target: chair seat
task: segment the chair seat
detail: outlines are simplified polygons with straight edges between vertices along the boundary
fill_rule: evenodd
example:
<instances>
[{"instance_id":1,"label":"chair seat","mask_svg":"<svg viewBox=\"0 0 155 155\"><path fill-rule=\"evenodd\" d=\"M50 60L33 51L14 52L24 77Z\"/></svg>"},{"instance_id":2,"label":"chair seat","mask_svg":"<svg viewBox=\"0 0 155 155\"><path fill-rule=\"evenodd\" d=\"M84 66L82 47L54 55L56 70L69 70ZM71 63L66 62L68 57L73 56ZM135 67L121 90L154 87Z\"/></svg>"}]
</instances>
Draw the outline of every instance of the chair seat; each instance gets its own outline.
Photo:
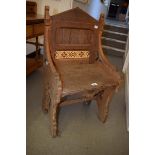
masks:
<instances>
[{"instance_id":1,"label":"chair seat","mask_svg":"<svg viewBox=\"0 0 155 155\"><path fill-rule=\"evenodd\" d=\"M61 76L63 87L62 96L64 96L76 93L81 92L87 91L95 89L103 88L103 89L108 86L114 86L118 84L118 79L116 79L115 75L111 72L105 67L101 64L97 63L91 64L74 64L58 63L57 65Z\"/></svg>"}]
</instances>

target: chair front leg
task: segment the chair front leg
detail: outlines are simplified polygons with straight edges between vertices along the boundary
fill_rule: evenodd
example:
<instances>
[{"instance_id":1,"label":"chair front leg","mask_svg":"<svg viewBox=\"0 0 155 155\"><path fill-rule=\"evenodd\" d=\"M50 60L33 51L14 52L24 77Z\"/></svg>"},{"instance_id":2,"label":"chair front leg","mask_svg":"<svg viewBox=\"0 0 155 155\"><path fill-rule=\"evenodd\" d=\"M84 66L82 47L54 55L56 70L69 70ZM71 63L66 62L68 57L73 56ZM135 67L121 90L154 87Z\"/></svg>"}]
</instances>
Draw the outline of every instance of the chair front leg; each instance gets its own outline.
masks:
<instances>
[{"instance_id":1,"label":"chair front leg","mask_svg":"<svg viewBox=\"0 0 155 155\"><path fill-rule=\"evenodd\" d=\"M112 87L108 87L110 88L106 88L100 95L99 94L97 98L98 112L98 116L100 120L101 120L104 124L106 120L108 115L109 107L110 100L112 97L113 93L115 90L116 89Z\"/></svg>"},{"instance_id":2,"label":"chair front leg","mask_svg":"<svg viewBox=\"0 0 155 155\"><path fill-rule=\"evenodd\" d=\"M43 71L44 74L43 79L44 83L43 86L43 90L42 105L42 109L44 112L48 112L49 111L49 107L51 99L50 94L50 90L52 90L51 86L52 87L51 83L50 85L50 80L51 74L49 70L49 66L47 66L44 62Z\"/></svg>"},{"instance_id":3,"label":"chair front leg","mask_svg":"<svg viewBox=\"0 0 155 155\"><path fill-rule=\"evenodd\" d=\"M57 117L58 113L58 105L56 104L54 104L50 106L50 116L51 124L50 122L51 126L51 129L52 137L56 137L58 134L58 119L57 121L58 115Z\"/></svg>"},{"instance_id":4,"label":"chair front leg","mask_svg":"<svg viewBox=\"0 0 155 155\"><path fill-rule=\"evenodd\" d=\"M42 104L42 109L44 112L48 112L49 110L50 100L49 89L49 85L50 84L46 83L44 85L43 95Z\"/></svg>"}]
</instances>

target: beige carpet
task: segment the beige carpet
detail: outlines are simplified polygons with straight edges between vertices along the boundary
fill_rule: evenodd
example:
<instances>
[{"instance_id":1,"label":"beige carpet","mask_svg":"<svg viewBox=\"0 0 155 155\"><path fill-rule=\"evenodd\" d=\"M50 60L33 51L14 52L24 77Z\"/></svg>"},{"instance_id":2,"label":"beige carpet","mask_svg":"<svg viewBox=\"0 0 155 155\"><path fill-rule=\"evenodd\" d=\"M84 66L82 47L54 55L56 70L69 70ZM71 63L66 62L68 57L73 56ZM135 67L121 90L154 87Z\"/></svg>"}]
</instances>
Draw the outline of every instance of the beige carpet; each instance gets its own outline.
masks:
<instances>
[{"instance_id":1,"label":"beige carpet","mask_svg":"<svg viewBox=\"0 0 155 155\"><path fill-rule=\"evenodd\" d=\"M42 69L40 69L27 77L27 127L27 155L128 155L129 150L128 133L126 129L126 123L124 91L124 86L120 89L118 93L114 95L110 105L109 114L106 124L102 124L98 119L96 115L97 113L97 107L94 100L90 106L83 105L82 103L64 107L60 111L59 122L59 126L61 133L61 137L56 138L52 138L50 134L49 125L49 118L48 114L43 114L41 107L43 82L42 77ZM117 66L120 70L122 67L122 58L116 57L110 57L111 62Z\"/></svg>"}]
</instances>

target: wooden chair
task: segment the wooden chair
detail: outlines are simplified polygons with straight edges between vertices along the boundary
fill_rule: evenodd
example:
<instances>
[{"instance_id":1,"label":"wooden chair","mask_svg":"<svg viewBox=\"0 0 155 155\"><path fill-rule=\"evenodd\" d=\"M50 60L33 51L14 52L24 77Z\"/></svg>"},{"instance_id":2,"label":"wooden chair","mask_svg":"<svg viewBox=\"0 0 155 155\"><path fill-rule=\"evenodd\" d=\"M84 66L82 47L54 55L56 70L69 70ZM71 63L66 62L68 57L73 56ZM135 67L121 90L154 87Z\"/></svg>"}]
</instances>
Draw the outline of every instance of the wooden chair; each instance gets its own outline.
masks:
<instances>
[{"instance_id":1,"label":"wooden chair","mask_svg":"<svg viewBox=\"0 0 155 155\"><path fill-rule=\"evenodd\" d=\"M104 18L103 14L101 14L99 21L96 20L80 9L76 8L58 14L50 17L49 12L49 8L47 5L45 8L45 27L44 40L45 50L44 73L45 77L44 82L44 93L42 107L45 112L50 111L51 129L53 137L58 136L58 111L60 106L69 105L75 103L85 102L90 103L94 98L97 102L98 108L99 114L98 112L99 119L103 122L105 122L108 114L109 101L112 96L113 92L119 87L121 80L119 73L117 73L114 66L112 66L104 54L102 50L101 38L103 30Z\"/></svg>"}]
</instances>

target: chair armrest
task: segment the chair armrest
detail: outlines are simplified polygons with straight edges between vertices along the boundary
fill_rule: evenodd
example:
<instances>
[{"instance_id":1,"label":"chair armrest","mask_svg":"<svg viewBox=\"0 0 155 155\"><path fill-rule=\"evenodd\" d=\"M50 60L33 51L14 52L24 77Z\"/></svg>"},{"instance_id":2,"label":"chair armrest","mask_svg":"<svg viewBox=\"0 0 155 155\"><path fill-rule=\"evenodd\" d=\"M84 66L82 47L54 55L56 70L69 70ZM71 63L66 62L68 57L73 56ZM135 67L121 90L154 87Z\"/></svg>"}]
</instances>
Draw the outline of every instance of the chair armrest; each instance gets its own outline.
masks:
<instances>
[{"instance_id":1,"label":"chair armrest","mask_svg":"<svg viewBox=\"0 0 155 155\"><path fill-rule=\"evenodd\" d=\"M99 59L102 63L113 75L118 81L118 86L116 87L116 91L117 91L121 84L123 80L123 74L118 72L117 68L113 65L111 64L107 57L106 57L102 48L101 38L102 34L102 31L100 31L99 34L99 53L98 51L99 55Z\"/></svg>"},{"instance_id":2,"label":"chair armrest","mask_svg":"<svg viewBox=\"0 0 155 155\"><path fill-rule=\"evenodd\" d=\"M100 15L99 22L98 37L99 48L98 46L99 49L98 54L99 52L99 60L111 70L116 71L117 73L117 71L116 67L112 65L104 54L102 47L102 42L101 42L103 30L104 30L104 14L101 13Z\"/></svg>"},{"instance_id":3,"label":"chair armrest","mask_svg":"<svg viewBox=\"0 0 155 155\"><path fill-rule=\"evenodd\" d=\"M111 64L107 57L106 57L102 48L101 38L102 36L102 31L100 31L99 34L99 52L98 50L99 56L99 60L111 70L116 71L117 73L117 68L113 65Z\"/></svg>"},{"instance_id":4,"label":"chair armrest","mask_svg":"<svg viewBox=\"0 0 155 155\"><path fill-rule=\"evenodd\" d=\"M102 48L102 46L99 50L99 60L110 69L114 71L117 71L117 68L113 65L112 65L108 59L104 54Z\"/></svg>"},{"instance_id":5,"label":"chair armrest","mask_svg":"<svg viewBox=\"0 0 155 155\"><path fill-rule=\"evenodd\" d=\"M49 82L49 87L50 91L49 92L51 97L52 103L53 104L58 104L60 101L61 96L62 92L62 81L59 73L53 60L53 58L51 54L52 52L50 48L50 36L49 38L50 34L51 26L50 26L52 21L51 20L49 13L49 7L45 7L45 20L44 25L45 23L44 40L44 47L45 51L44 56L45 56L45 60L47 60L47 64L48 72L49 75L46 76L48 76L47 79Z\"/></svg>"},{"instance_id":6,"label":"chair armrest","mask_svg":"<svg viewBox=\"0 0 155 155\"><path fill-rule=\"evenodd\" d=\"M44 64L44 69L45 83L48 83L48 88L50 95L51 99L51 103L54 104L56 104L60 102L60 100L62 92L62 82L60 76L60 75L57 71L55 67L53 62L52 61L48 62L46 59L46 62Z\"/></svg>"}]
</instances>

